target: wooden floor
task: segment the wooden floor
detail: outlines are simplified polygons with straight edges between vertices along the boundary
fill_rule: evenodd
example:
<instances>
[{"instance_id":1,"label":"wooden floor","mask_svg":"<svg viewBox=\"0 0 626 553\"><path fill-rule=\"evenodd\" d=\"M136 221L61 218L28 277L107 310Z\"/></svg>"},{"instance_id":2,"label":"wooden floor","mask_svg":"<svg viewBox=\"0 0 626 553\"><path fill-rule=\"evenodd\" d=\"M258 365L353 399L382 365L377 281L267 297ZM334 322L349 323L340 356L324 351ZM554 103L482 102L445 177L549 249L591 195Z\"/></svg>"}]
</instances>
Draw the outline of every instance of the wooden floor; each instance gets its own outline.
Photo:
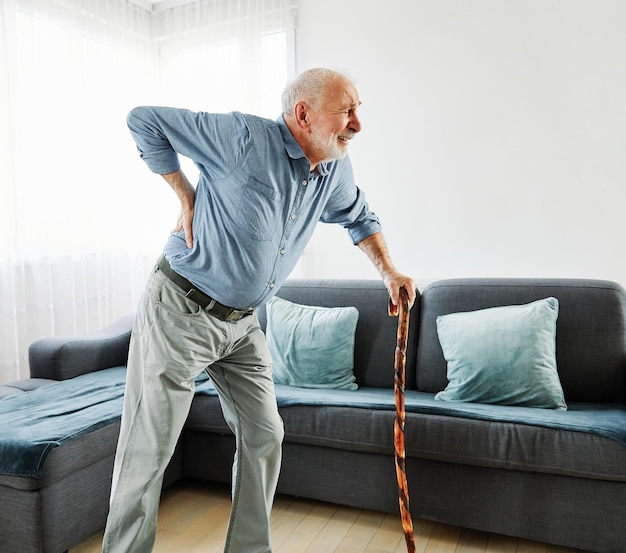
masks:
<instances>
[{"instance_id":1,"label":"wooden floor","mask_svg":"<svg viewBox=\"0 0 626 553\"><path fill-rule=\"evenodd\" d=\"M274 553L407 553L399 516L278 495L276 499L272 515L272 536ZM164 490L159 513L158 532L154 553L221 553L230 507L229 489L223 486L193 481L182 481ZM444 524L418 520L414 522L416 553L584 553L578 550L462 529ZM84 542L71 549L68 553L100 553L102 532L98 532Z\"/></svg>"}]
</instances>

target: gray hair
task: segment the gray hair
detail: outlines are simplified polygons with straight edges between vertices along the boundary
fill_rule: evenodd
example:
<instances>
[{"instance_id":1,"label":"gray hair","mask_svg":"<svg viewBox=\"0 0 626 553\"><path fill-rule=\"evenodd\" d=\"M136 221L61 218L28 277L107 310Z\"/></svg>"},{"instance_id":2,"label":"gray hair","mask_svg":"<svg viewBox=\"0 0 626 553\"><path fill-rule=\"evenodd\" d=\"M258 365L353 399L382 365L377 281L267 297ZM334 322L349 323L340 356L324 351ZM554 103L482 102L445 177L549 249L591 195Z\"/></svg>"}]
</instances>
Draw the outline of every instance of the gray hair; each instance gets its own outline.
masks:
<instances>
[{"instance_id":1,"label":"gray hair","mask_svg":"<svg viewBox=\"0 0 626 553\"><path fill-rule=\"evenodd\" d=\"M285 88L282 95L282 109L284 114L289 115L293 114L294 107L300 101L305 101L311 105L315 111L321 109L325 92L329 85L340 79L348 79L344 75L330 69L322 68L315 68L304 71L290 83Z\"/></svg>"}]
</instances>

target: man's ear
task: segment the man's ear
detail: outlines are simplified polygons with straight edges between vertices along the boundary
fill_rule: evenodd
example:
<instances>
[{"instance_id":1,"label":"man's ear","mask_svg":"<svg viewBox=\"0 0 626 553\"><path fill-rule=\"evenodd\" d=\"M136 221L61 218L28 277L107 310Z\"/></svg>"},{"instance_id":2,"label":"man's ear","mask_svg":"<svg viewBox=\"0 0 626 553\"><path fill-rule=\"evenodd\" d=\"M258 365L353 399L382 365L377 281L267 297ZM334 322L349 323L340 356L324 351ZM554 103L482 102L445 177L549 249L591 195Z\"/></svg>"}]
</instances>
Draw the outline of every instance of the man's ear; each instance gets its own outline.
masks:
<instances>
[{"instance_id":1,"label":"man's ear","mask_svg":"<svg viewBox=\"0 0 626 553\"><path fill-rule=\"evenodd\" d=\"M308 129L309 125L309 106L304 102L298 102L295 107L294 110L296 122L301 129Z\"/></svg>"}]
</instances>

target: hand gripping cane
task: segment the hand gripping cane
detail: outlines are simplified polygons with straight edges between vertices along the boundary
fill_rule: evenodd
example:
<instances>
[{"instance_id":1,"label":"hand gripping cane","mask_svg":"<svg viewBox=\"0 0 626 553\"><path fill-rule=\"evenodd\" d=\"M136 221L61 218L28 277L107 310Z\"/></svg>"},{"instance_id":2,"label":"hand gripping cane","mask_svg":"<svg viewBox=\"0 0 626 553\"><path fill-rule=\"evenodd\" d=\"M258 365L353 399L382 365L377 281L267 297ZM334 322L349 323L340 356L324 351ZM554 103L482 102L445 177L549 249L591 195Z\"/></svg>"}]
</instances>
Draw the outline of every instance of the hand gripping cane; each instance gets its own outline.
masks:
<instances>
[{"instance_id":1,"label":"hand gripping cane","mask_svg":"<svg viewBox=\"0 0 626 553\"><path fill-rule=\"evenodd\" d=\"M413 523L409 508L409 495L405 464L405 398L404 394L405 378L406 354L409 324L409 314L410 310L408 294L404 286L400 291L398 306L389 303L389 316L399 316L398 322L397 341L395 352L394 369L394 383L396 414L394 426L395 465L399 492L399 502L402 524L408 553L415 553L416 549L414 540Z\"/></svg>"}]
</instances>

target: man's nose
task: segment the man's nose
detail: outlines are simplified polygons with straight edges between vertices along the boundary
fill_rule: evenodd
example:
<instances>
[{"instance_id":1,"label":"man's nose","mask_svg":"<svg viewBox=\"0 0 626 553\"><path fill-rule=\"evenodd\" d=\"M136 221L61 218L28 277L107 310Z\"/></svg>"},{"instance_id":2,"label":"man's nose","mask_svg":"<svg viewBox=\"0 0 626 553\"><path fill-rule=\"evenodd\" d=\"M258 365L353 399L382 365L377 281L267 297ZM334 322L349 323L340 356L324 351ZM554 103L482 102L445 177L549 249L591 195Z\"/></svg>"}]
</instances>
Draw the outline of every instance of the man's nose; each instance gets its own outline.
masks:
<instances>
[{"instance_id":1,"label":"man's nose","mask_svg":"<svg viewBox=\"0 0 626 553\"><path fill-rule=\"evenodd\" d=\"M360 131L362 127L360 119L356 113L353 113L353 114L350 121L348 126L350 130L351 130L356 133L360 132Z\"/></svg>"}]
</instances>

